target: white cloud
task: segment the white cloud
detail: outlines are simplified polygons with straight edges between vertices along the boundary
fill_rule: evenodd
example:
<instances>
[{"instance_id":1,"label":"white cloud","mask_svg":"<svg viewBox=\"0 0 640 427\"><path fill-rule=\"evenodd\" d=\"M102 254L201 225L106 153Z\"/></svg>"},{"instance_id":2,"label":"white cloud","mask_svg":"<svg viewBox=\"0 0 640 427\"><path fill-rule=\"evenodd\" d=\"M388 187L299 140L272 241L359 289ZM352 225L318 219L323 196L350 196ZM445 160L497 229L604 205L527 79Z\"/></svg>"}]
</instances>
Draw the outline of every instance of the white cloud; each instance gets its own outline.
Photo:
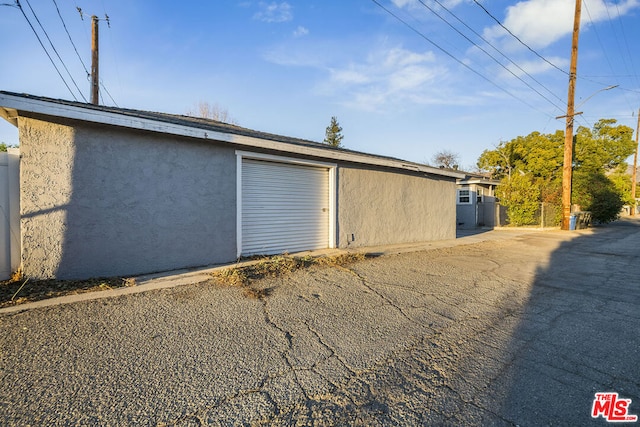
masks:
<instances>
[{"instance_id":1,"label":"white cloud","mask_svg":"<svg viewBox=\"0 0 640 427\"><path fill-rule=\"evenodd\" d=\"M533 48L542 48L548 46L556 41L572 32L575 4L574 0L524 0L507 8L503 25L524 42ZM581 15L583 27L588 23L590 18L593 23L609 19L609 15L617 16L617 14L623 15L640 6L640 0L624 0L616 5L599 0L590 0L588 4L588 14L585 6ZM497 25L487 28L484 32L485 37L495 40L507 38L507 31Z\"/></svg>"},{"instance_id":2,"label":"white cloud","mask_svg":"<svg viewBox=\"0 0 640 427\"><path fill-rule=\"evenodd\" d=\"M392 2L395 6L399 8L408 7L416 7L418 2L417 0L392 0Z\"/></svg>"},{"instance_id":3,"label":"white cloud","mask_svg":"<svg viewBox=\"0 0 640 427\"><path fill-rule=\"evenodd\" d=\"M298 67L326 68L326 57L318 54L317 52L318 48L309 48L293 47L286 45L281 45L267 50L262 56L264 60L278 65Z\"/></svg>"},{"instance_id":4,"label":"white cloud","mask_svg":"<svg viewBox=\"0 0 640 427\"><path fill-rule=\"evenodd\" d=\"M254 14L253 18L257 20L270 23L277 23L291 21L293 17L292 7L286 2L277 3L277 2L268 3L260 2L259 6L261 10Z\"/></svg>"},{"instance_id":5,"label":"white cloud","mask_svg":"<svg viewBox=\"0 0 640 427\"><path fill-rule=\"evenodd\" d=\"M540 58L539 60L525 61L518 61L519 68L512 64L507 65L507 67L513 74L510 73L503 69L499 78L512 78L514 73L517 76L522 77L526 74L533 75L541 74L554 68L551 65ZM569 64L569 60L564 57L547 57L546 59L553 64L561 68L568 68Z\"/></svg>"},{"instance_id":6,"label":"white cloud","mask_svg":"<svg viewBox=\"0 0 640 427\"><path fill-rule=\"evenodd\" d=\"M574 10L575 3L571 0L529 0L520 2L507 8L506 17L503 23L511 32L533 48L545 47L572 31ZM507 32L497 25L485 30L485 36L494 39L506 36Z\"/></svg>"},{"instance_id":7,"label":"white cloud","mask_svg":"<svg viewBox=\"0 0 640 427\"><path fill-rule=\"evenodd\" d=\"M360 71L350 68L351 69L337 70L331 70L331 80L340 84L349 85L354 85L369 84L372 80L369 76Z\"/></svg>"},{"instance_id":8,"label":"white cloud","mask_svg":"<svg viewBox=\"0 0 640 427\"><path fill-rule=\"evenodd\" d=\"M321 92L328 94L341 94L345 105L362 110L375 111L387 108L397 108L399 104L418 103L424 104L439 103L442 99L438 96L434 96L434 88L437 92L437 80L448 74L443 66L437 64L433 52L413 52L400 47L388 48L371 53L364 61L351 63L343 67L335 66L330 68L329 80L320 85Z\"/></svg>"},{"instance_id":9,"label":"white cloud","mask_svg":"<svg viewBox=\"0 0 640 427\"><path fill-rule=\"evenodd\" d=\"M363 56L357 49L345 51L338 48L341 44L330 43L310 45L282 45L265 53L263 59L283 66L312 68L325 73L315 84L314 93L319 96L332 98L342 105L359 110L383 112L403 110L418 105L468 105L479 101L467 90L458 90L460 85L451 83L456 77L445 65L436 59L436 55L431 51L416 52L400 46L385 46L383 42L381 47Z\"/></svg>"},{"instance_id":10,"label":"white cloud","mask_svg":"<svg viewBox=\"0 0 640 427\"><path fill-rule=\"evenodd\" d=\"M309 30L306 28L302 26L298 26L294 32L294 34L293 32L294 37L301 37L305 36L309 34Z\"/></svg>"},{"instance_id":11,"label":"white cloud","mask_svg":"<svg viewBox=\"0 0 640 427\"><path fill-rule=\"evenodd\" d=\"M425 10L424 5L422 5L420 1L416 0L392 0L392 2L395 6L399 8L416 9L420 9ZM466 0L443 0L438 2L448 8L454 7ZM432 0L428 0L424 2L432 7L436 7L440 6L437 1Z\"/></svg>"}]
</instances>

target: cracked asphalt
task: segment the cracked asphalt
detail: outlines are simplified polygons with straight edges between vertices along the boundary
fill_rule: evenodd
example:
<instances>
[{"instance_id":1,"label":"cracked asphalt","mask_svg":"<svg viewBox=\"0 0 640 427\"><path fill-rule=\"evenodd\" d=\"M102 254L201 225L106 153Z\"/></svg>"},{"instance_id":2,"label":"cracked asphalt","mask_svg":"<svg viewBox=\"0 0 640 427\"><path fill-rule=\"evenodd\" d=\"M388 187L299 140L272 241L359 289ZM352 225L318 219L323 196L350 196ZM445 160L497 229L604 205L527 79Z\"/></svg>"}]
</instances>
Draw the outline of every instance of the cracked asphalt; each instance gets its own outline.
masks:
<instances>
[{"instance_id":1,"label":"cracked asphalt","mask_svg":"<svg viewBox=\"0 0 640 427\"><path fill-rule=\"evenodd\" d=\"M639 273L640 221L625 220L603 227L577 232L537 232L473 244L375 257L343 267L312 267L284 277L261 280L253 285L270 291L260 298L249 298L238 288L205 283L0 315L0 425L128 425L171 426L225 425L360 425L364 426L425 425L479 426L606 425L605 419L590 417L595 392L614 391L631 400L629 414L640 414L640 284Z\"/></svg>"}]
</instances>

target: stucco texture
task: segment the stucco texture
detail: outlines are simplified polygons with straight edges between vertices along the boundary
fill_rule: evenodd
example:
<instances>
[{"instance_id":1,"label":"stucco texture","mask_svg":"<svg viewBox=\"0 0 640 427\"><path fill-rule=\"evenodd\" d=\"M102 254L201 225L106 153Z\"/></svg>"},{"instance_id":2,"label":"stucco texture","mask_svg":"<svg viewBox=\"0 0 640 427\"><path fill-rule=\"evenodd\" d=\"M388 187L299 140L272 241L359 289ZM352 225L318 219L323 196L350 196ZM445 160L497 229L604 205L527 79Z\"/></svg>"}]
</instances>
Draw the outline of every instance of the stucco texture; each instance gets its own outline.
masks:
<instances>
[{"instance_id":1,"label":"stucco texture","mask_svg":"<svg viewBox=\"0 0 640 427\"><path fill-rule=\"evenodd\" d=\"M455 220L456 216L455 193L455 182L453 178L449 179L415 173L402 173L348 166L340 166L338 172L338 246L342 248L382 245L436 240L453 239L456 235Z\"/></svg>"},{"instance_id":2,"label":"stucco texture","mask_svg":"<svg viewBox=\"0 0 640 427\"><path fill-rule=\"evenodd\" d=\"M21 191L22 259L24 276L38 278L80 278L129 275L233 261L236 251L236 165L234 150L219 145L160 134L125 130L114 127L90 125L78 122L52 123L34 118L21 117L19 125L21 152Z\"/></svg>"}]
</instances>

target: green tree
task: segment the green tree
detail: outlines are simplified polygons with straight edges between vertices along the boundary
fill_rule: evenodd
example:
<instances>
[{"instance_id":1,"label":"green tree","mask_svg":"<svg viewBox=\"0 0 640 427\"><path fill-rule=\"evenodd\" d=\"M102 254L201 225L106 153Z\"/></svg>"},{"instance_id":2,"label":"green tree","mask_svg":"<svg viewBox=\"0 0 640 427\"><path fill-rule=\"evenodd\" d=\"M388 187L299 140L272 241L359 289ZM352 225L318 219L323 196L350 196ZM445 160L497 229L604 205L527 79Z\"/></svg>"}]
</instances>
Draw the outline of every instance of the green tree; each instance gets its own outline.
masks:
<instances>
[{"instance_id":1,"label":"green tree","mask_svg":"<svg viewBox=\"0 0 640 427\"><path fill-rule=\"evenodd\" d=\"M18 145L7 145L7 144L3 142L1 143L0 144L0 152L7 152L8 150L8 148L17 148L20 146Z\"/></svg>"},{"instance_id":2,"label":"green tree","mask_svg":"<svg viewBox=\"0 0 640 427\"><path fill-rule=\"evenodd\" d=\"M536 216L540 203L540 189L535 184L533 177L529 174L521 173L517 173L510 177L506 177L502 179L501 185L497 187L496 194L499 198L502 204L506 206L510 224L518 226L535 224L537 221Z\"/></svg>"},{"instance_id":3,"label":"green tree","mask_svg":"<svg viewBox=\"0 0 640 427\"><path fill-rule=\"evenodd\" d=\"M630 127L622 125L616 125L616 119L601 119L590 129L580 126L576 132L574 164L574 173L572 193L572 202L579 205L584 210L591 211L595 222L608 223L618 218L621 209L625 202L630 202L630 196L624 181L630 182L630 177L626 172L626 165L625 160L635 151L635 144L632 137L634 131Z\"/></svg>"},{"instance_id":4,"label":"green tree","mask_svg":"<svg viewBox=\"0 0 640 427\"><path fill-rule=\"evenodd\" d=\"M478 168L490 172L494 178L501 179L504 187L500 196L501 203L508 207L508 212L516 216L510 219L512 223L522 223L528 221L528 216L533 209L534 202L561 205L564 131L557 131L551 135L534 132L526 136L520 136L508 142L502 142L493 150L485 150L478 159ZM615 168L623 168L625 159L634 152L633 129L623 125L616 125L615 119L601 119L591 128L579 127L576 133L576 140L574 152L574 172L572 198L573 202L580 205L582 209L591 211L595 220L602 222L608 222L616 218L625 197L624 180L630 181L621 170L617 173ZM520 186L525 179L536 191L525 191ZM515 179L515 183L509 180Z\"/></svg>"},{"instance_id":5,"label":"green tree","mask_svg":"<svg viewBox=\"0 0 640 427\"><path fill-rule=\"evenodd\" d=\"M334 147L342 147L341 143L344 137L342 134L342 128L339 124L336 117L332 116L330 124L326 129L324 143Z\"/></svg>"},{"instance_id":6,"label":"green tree","mask_svg":"<svg viewBox=\"0 0 640 427\"><path fill-rule=\"evenodd\" d=\"M609 171L624 163L625 159L629 157L635 151L635 145L632 136L634 131L630 127L622 125L614 126L617 120L613 119L601 119L594 125L593 129L580 126L576 133L574 156L574 169L584 169L590 171Z\"/></svg>"},{"instance_id":7,"label":"green tree","mask_svg":"<svg viewBox=\"0 0 640 427\"><path fill-rule=\"evenodd\" d=\"M613 182L614 186L620 195L624 204L631 205L635 202L634 201L631 196L631 177L627 170L627 166L625 162L616 168L613 173L609 174L609 179Z\"/></svg>"},{"instance_id":8,"label":"green tree","mask_svg":"<svg viewBox=\"0 0 640 427\"><path fill-rule=\"evenodd\" d=\"M600 223L608 223L618 218L621 209L624 204L623 195L610 178L601 171L595 171L579 170L574 175L573 184L572 201L578 204L583 209L591 212L594 220Z\"/></svg>"}]
</instances>

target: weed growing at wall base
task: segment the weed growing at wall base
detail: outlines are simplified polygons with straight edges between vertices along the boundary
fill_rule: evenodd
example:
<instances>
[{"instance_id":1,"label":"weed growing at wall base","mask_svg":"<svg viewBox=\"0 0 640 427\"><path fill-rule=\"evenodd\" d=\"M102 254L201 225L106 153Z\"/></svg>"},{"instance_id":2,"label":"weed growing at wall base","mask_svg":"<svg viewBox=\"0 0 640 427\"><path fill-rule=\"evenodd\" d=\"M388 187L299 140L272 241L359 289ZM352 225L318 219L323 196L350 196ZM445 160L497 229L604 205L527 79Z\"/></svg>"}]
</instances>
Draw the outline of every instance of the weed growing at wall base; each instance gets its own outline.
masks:
<instances>
[{"instance_id":1,"label":"weed growing at wall base","mask_svg":"<svg viewBox=\"0 0 640 427\"><path fill-rule=\"evenodd\" d=\"M57 280L53 279L43 280L35 280L23 279L18 271L10 280L0 282L0 308L69 295L113 289L137 285L135 279L118 277L108 278L99 278L83 280Z\"/></svg>"},{"instance_id":2,"label":"weed growing at wall base","mask_svg":"<svg viewBox=\"0 0 640 427\"><path fill-rule=\"evenodd\" d=\"M245 296L261 299L269 295L273 290L272 288L266 289L259 289L251 286L253 283L261 279L268 278L281 277L297 270L309 267L313 265L328 266L342 266L359 261L364 260L367 255L360 253L345 253L331 256L312 257L308 255L303 257L294 257L286 255L281 255L265 258L261 258L254 263L239 267L231 267L216 271L212 273L213 278L218 284L245 288L244 292Z\"/></svg>"}]
</instances>

